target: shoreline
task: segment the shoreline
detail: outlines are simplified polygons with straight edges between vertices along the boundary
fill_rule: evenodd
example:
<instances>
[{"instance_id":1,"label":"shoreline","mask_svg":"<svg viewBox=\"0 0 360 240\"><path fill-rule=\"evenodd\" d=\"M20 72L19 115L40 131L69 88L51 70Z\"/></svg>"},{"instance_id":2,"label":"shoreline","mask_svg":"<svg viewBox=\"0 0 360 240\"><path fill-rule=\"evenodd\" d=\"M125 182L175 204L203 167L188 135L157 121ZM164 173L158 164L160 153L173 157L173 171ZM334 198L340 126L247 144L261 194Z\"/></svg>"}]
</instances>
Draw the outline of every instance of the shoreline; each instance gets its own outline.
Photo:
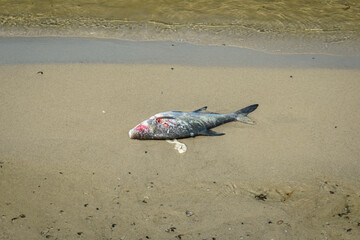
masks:
<instances>
[{"instance_id":1,"label":"shoreline","mask_svg":"<svg viewBox=\"0 0 360 240\"><path fill-rule=\"evenodd\" d=\"M83 38L57 37L0 37L0 51L1 53L0 64L12 64L79 63L110 63L133 64L172 64L196 66L250 67L291 68L325 68L348 69L360 69L360 57L341 56L337 56L322 54L272 54L244 48L225 46L207 46L163 41L148 41L144 42L109 39Z\"/></svg>"},{"instance_id":2,"label":"shoreline","mask_svg":"<svg viewBox=\"0 0 360 240\"><path fill-rule=\"evenodd\" d=\"M359 37L357 31L346 30L342 32L328 30L314 29L307 29L300 33L292 31L273 31L270 29L264 32L262 29L255 29L244 27L227 28L223 26L189 25L168 25L163 23L147 22L134 23L130 22L123 22L119 24L111 22L104 22L100 19L86 27L85 25L77 26L76 22L71 23L66 21L69 19L64 19L59 21L57 20L49 20L49 25L39 23L38 26L22 26L21 23L14 23L7 26L6 24L0 27L0 37L64 37L73 38L80 37L85 38L108 39L127 41L136 41L140 42L145 41L160 41L208 46L220 46L224 45L239 48L245 48L275 54L279 53L284 54L300 54L304 53L313 54L327 54L331 55L360 57ZM61 27L63 21L66 26ZM51 25L53 21L56 25Z\"/></svg>"}]
</instances>

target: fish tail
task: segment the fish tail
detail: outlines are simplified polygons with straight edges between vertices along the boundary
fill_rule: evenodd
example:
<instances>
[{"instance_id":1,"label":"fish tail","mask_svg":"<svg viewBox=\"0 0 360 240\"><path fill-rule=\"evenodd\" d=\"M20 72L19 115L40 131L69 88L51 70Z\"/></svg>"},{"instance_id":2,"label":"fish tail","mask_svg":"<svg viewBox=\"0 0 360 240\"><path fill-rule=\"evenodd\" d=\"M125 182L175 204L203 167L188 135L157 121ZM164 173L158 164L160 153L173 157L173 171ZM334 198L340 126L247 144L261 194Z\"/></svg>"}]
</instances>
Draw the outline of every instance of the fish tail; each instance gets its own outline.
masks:
<instances>
[{"instance_id":1,"label":"fish tail","mask_svg":"<svg viewBox=\"0 0 360 240\"><path fill-rule=\"evenodd\" d=\"M247 117L248 114L252 112L256 109L257 109L258 105L259 104L254 104L239 110L235 112L236 117L235 117L237 122L238 121L249 124L254 124L254 122L251 118Z\"/></svg>"}]
</instances>

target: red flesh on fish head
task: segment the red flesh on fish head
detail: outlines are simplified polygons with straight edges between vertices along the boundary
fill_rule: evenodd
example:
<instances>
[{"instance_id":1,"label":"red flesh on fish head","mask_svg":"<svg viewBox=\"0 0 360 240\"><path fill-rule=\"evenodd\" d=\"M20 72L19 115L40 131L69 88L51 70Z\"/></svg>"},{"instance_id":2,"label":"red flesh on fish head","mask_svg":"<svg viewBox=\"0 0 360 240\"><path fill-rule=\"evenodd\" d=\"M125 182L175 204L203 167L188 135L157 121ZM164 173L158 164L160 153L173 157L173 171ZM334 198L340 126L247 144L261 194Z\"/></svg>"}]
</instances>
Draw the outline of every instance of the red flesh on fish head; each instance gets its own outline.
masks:
<instances>
[{"instance_id":1,"label":"red flesh on fish head","mask_svg":"<svg viewBox=\"0 0 360 240\"><path fill-rule=\"evenodd\" d=\"M137 139L141 138L141 136L144 132L148 132L149 130L148 124L146 123L142 123L138 125L134 128L129 131L129 137L132 139Z\"/></svg>"}]
</instances>

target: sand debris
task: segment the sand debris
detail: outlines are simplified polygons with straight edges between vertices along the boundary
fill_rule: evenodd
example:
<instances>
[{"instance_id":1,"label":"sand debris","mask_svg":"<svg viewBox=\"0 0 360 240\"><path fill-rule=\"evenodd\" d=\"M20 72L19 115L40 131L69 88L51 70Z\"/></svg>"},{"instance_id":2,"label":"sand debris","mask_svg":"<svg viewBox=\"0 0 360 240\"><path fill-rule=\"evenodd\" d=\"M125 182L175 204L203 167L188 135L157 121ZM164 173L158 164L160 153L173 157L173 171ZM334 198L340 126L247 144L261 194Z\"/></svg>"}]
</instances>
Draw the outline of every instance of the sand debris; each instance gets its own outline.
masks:
<instances>
[{"instance_id":1,"label":"sand debris","mask_svg":"<svg viewBox=\"0 0 360 240\"><path fill-rule=\"evenodd\" d=\"M180 142L175 139L173 140L166 140L166 142L170 143L175 144L174 150L175 149L176 151L177 149L179 153L185 153L187 150L187 148L185 144Z\"/></svg>"}]
</instances>

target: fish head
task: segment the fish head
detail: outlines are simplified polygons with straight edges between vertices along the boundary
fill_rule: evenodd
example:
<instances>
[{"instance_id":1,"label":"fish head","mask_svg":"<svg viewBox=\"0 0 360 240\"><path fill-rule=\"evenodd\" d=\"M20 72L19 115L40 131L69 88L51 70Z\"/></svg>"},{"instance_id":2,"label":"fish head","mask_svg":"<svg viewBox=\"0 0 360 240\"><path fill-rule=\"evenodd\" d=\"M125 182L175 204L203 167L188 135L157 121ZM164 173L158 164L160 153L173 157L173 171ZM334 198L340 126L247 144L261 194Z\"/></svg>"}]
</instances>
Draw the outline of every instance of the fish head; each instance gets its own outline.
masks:
<instances>
[{"instance_id":1,"label":"fish head","mask_svg":"<svg viewBox=\"0 0 360 240\"><path fill-rule=\"evenodd\" d=\"M149 119L142 122L129 131L129 137L132 139L152 139L153 133L153 128L154 130L153 124L153 120L151 119Z\"/></svg>"},{"instance_id":2,"label":"fish head","mask_svg":"<svg viewBox=\"0 0 360 240\"><path fill-rule=\"evenodd\" d=\"M176 123L176 119L172 115L168 113L161 113L157 114L142 122L129 131L129 137L132 139L139 139L143 140L152 139L172 139L177 137Z\"/></svg>"}]
</instances>

